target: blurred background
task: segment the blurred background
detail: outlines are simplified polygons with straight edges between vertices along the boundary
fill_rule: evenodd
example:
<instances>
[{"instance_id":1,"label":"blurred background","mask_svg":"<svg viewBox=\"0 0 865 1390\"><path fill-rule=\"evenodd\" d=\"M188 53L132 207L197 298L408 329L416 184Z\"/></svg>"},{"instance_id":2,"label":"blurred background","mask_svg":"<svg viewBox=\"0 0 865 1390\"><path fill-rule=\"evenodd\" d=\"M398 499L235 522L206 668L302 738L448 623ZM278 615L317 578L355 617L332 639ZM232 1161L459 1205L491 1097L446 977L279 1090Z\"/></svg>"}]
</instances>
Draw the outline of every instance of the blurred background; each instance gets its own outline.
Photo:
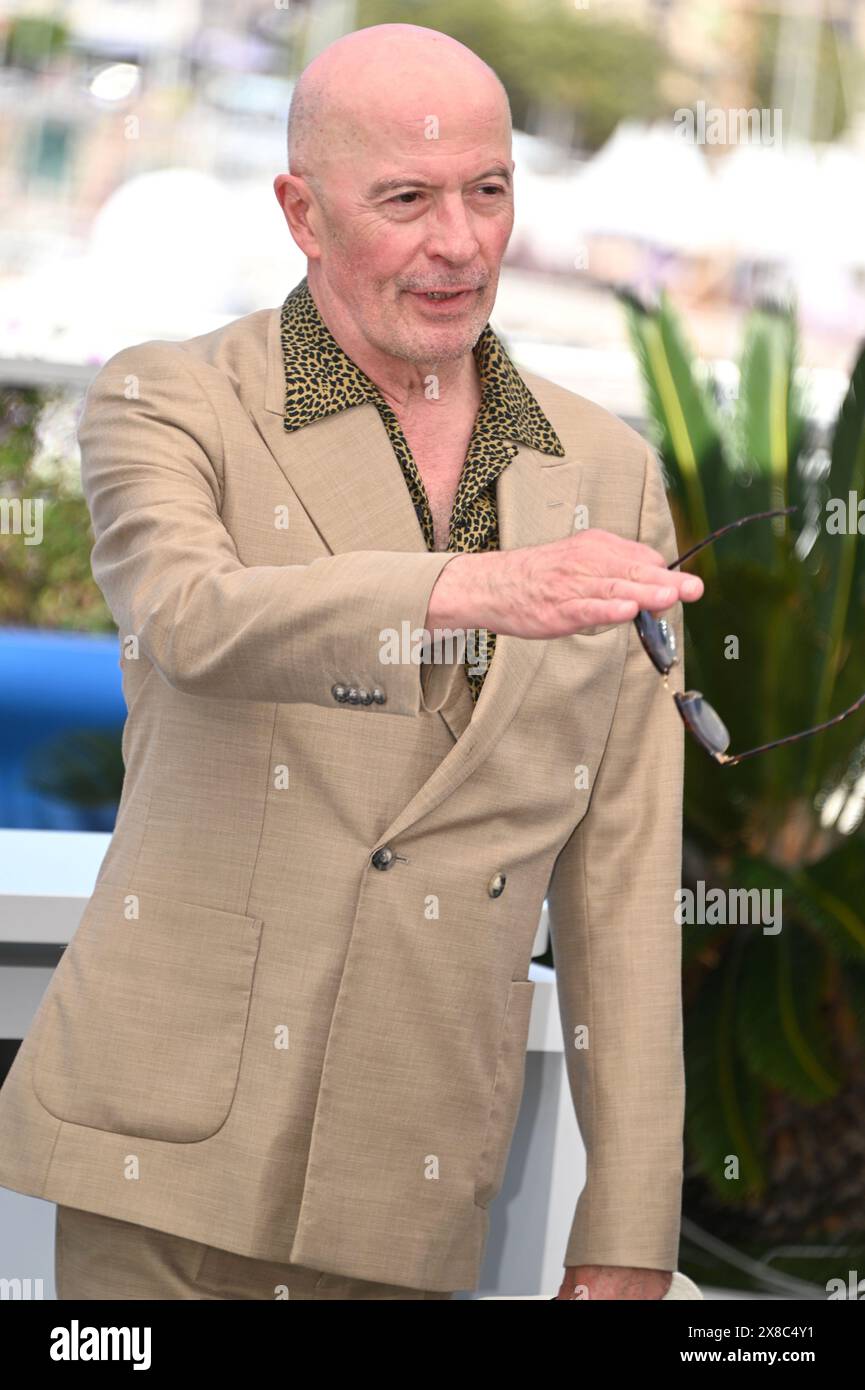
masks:
<instances>
[{"instance_id":1,"label":"blurred background","mask_svg":"<svg viewBox=\"0 0 865 1390\"><path fill-rule=\"evenodd\" d=\"M735 751L826 720L865 692L865 63L865 0L438 0L208 0L0 0L0 829L111 831L123 778L120 734L125 716L115 627L89 572L91 537L74 432L85 388L98 366L121 347L152 337L183 339L283 299L307 268L288 234L270 185L285 163L285 121L295 76L339 33L380 22L407 21L447 31L488 60L505 83L513 106L516 220L492 323L518 362L607 407L639 429L659 452L682 550L714 528L757 510L795 506L793 515L740 528L690 562L708 584L704 601L686 608L688 685L702 688L730 727ZM819 735L724 771L688 746L683 883L783 891L783 932L723 924L683 926L688 1070L688 1170L681 1267L698 1280L772 1297L827 1297L828 1280L865 1277L865 711ZM826 525L832 502L843 502L844 529Z\"/></svg>"}]
</instances>

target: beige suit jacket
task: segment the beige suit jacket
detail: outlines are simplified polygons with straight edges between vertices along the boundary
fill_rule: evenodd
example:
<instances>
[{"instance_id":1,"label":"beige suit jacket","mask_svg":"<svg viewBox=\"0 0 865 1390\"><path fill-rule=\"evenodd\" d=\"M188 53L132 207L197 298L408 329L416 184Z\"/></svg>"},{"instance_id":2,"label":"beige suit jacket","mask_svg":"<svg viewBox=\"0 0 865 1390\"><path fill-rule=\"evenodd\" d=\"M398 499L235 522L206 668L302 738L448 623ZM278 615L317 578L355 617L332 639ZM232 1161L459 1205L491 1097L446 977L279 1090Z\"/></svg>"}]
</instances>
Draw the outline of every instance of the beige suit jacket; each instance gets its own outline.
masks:
<instances>
[{"instance_id":1,"label":"beige suit jacket","mask_svg":"<svg viewBox=\"0 0 865 1390\"><path fill-rule=\"evenodd\" d=\"M527 977L541 907L548 898L569 1079L589 1166L570 1231L562 1231L562 1262L676 1268L679 1237L684 1089L680 997L680 929L673 918L681 865L682 723L631 622L547 642L501 636L476 708L458 665L381 664L381 633L423 628L432 584L454 554L428 552L403 478L374 405L359 406L289 434L283 427L283 371L277 306L184 342L150 341L116 353L92 381L79 428L83 482L96 536L91 568L119 627L128 718L122 735L126 776L115 830L93 893L0 1093L0 1184L254 1257L437 1291L474 1289L519 1110L534 984ZM569 535L580 504L593 525L677 554L658 461L638 434L595 404L530 373L522 373L567 449L563 460L522 447L497 482L501 548L525 547ZM383 690L386 703L337 703L339 683ZM682 647L682 605L671 612Z\"/></svg>"}]
</instances>

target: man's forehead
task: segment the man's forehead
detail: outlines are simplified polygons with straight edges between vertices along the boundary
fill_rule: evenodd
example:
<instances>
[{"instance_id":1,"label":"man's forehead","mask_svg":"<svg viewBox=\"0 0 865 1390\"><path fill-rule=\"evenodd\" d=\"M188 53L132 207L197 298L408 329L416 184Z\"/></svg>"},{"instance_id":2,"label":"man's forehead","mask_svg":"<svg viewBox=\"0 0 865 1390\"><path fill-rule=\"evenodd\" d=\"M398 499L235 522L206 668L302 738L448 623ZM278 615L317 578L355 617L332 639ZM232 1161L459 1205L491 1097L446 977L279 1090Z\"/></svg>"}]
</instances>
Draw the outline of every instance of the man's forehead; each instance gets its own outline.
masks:
<instances>
[{"instance_id":1,"label":"man's forehead","mask_svg":"<svg viewBox=\"0 0 865 1390\"><path fill-rule=\"evenodd\" d=\"M359 182L365 186L391 179L402 182L408 176L422 183L440 184L446 181L468 181L495 173L509 180L511 169L511 131L507 113L496 113L496 119L465 121L450 112L437 113L431 109L416 120L394 117L380 121L368 115L345 130L338 146L341 157L351 160Z\"/></svg>"},{"instance_id":2,"label":"man's forehead","mask_svg":"<svg viewBox=\"0 0 865 1390\"><path fill-rule=\"evenodd\" d=\"M455 102L452 93L437 112L435 101L422 96L416 101L390 101L380 92L373 103L346 104L345 98L330 106L317 132L319 171L372 197L387 191L388 186L405 186L406 182L432 187L457 186L494 174L509 183L511 167L511 129L508 109L490 101Z\"/></svg>"}]
</instances>

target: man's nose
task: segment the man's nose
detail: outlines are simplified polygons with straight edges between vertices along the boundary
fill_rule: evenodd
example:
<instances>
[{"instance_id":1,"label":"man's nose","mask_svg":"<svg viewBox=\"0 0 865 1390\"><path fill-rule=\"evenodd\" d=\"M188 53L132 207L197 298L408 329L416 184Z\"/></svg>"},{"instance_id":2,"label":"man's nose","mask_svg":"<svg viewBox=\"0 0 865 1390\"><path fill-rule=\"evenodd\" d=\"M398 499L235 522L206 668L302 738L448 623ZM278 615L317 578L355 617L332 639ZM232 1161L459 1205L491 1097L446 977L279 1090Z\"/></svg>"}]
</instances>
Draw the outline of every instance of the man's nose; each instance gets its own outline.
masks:
<instances>
[{"instance_id":1,"label":"man's nose","mask_svg":"<svg viewBox=\"0 0 865 1390\"><path fill-rule=\"evenodd\" d=\"M479 249L479 242L461 197L442 200L434 212L429 227L426 249L429 255L436 255L454 263L463 264L473 260Z\"/></svg>"}]
</instances>

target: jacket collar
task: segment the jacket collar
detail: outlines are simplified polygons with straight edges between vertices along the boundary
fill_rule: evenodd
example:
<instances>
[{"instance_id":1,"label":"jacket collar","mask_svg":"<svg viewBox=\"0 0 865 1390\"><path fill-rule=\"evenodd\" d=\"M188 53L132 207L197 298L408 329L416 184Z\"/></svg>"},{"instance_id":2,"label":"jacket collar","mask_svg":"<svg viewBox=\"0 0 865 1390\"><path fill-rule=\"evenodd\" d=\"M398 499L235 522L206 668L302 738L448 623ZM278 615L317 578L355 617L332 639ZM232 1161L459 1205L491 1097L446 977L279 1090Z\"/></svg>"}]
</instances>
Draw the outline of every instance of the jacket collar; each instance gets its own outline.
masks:
<instances>
[{"instance_id":1,"label":"jacket collar","mask_svg":"<svg viewBox=\"0 0 865 1390\"><path fill-rule=\"evenodd\" d=\"M377 386L341 348L323 321L304 277L285 298L279 317L285 380L284 429L293 431L357 405L384 401ZM481 382L482 398L475 428L553 456L564 457L565 451L554 429L488 323L473 350Z\"/></svg>"}]
</instances>

